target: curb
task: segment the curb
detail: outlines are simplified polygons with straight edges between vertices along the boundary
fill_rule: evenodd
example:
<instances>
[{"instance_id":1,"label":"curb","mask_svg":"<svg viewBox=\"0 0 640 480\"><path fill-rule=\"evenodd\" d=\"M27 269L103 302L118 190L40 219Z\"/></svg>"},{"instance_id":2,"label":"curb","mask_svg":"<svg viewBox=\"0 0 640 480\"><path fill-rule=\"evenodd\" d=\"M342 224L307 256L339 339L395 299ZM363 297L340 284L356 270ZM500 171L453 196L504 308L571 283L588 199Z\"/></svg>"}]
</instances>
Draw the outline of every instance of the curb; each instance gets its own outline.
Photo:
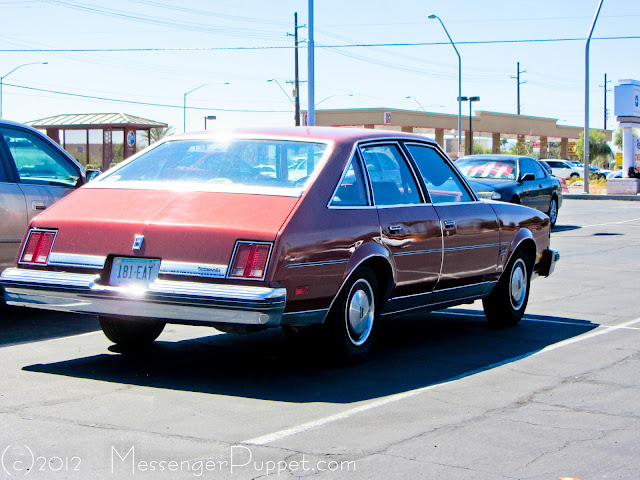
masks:
<instances>
[{"instance_id":1,"label":"curb","mask_svg":"<svg viewBox=\"0 0 640 480\"><path fill-rule=\"evenodd\" d=\"M603 194L563 194L563 199L568 199L591 200L615 200L636 201L640 201L640 195L609 195Z\"/></svg>"}]
</instances>

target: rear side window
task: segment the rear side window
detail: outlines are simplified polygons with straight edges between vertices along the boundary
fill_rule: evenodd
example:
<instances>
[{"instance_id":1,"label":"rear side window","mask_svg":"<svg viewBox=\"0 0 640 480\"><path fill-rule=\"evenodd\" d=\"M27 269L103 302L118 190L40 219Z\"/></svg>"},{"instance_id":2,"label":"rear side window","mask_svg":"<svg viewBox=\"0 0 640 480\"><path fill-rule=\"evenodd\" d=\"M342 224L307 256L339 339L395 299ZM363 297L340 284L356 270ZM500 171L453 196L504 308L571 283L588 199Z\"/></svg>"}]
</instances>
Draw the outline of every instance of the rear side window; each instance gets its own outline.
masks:
<instances>
[{"instance_id":1,"label":"rear side window","mask_svg":"<svg viewBox=\"0 0 640 480\"><path fill-rule=\"evenodd\" d=\"M350 207L351 206L364 206L368 205L365 183L362 170L355 154L351 160L343 178L335 193L330 206Z\"/></svg>"},{"instance_id":2,"label":"rear side window","mask_svg":"<svg viewBox=\"0 0 640 480\"><path fill-rule=\"evenodd\" d=\"M536 175L536 173L534 169L533 163L530 159L526 158L521 158L520 161L520 178L521 178L526 174L531 174Z\"/></svg>"},{"instance_id":3,"label":"rear side window","mask_svg":"<svg viewBox=\"0 0 640 480\"><path fill-rule=\"evenodd\" d=\"M407 163L396 145L378 145L363 147L361 151L371 183L375 205L394 205L417 204L422 203L416 182Z\"/></svg>"},{"instance_id":4,"label":"rear side window","mask_svg":"<svg viewBox=\"0 0 640 480\"><path fill-rule=\"evenodd\" d=\"M450 203L470 202L474 199L467 190L462 181L458 176L454 169L435 149L425 146L412 144L407 146L425 182L432 203Z\"/></svg>"},{"instance_id":5,"label":"rear side window","mask_svg":"<svg viewBox=\"0 0 640 480\"><path fill-rule=\"evenodd\" d=\"M80 178L80 174L68 160L59 153L50 145L33 134L15 129L3 127L0 131L10 151L22 183L68 186L76 186Z\"/></svg>"},{"instance_id":6,"label":"rear side window","mask_svg":"<svg viewBox=\"0 0 640 480\"><path fill-rule=\"evenodd\" d=\"M536 179L542 179L546 177L544 170L541 165L537 162L534 161L532 162L534 167Z\"/></svg>"}]
</instances>

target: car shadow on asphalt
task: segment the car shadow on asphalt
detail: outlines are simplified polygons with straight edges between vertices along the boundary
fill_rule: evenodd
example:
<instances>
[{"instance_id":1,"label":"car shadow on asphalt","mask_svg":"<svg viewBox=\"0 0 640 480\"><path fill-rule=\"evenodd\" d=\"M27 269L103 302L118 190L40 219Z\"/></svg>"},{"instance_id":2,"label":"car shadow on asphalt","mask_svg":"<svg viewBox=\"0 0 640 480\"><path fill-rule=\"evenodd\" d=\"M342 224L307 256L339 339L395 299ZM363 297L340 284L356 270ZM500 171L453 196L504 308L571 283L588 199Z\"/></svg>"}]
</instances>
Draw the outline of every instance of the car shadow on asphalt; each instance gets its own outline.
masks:
<instances>
[{"instance_id":1,"label":"car shadow on asphalt","mask_svg":"<svg viewBox=\"0 0 640 480\"><path fill-rule=\"evenodd\" d=\"M527 315L518 326L505 329L490 329L481 311L450 309L407 319L388 320L379 324L378 347L371 359L362 364L343 367L331 366L330 351L311 335L291 336L278 331L268 331L247 335L222 334L173 342L159 340L149 349L132 354L107 353L55 363L30 365L23 370L130 385L231 396L300 403L312 402L349 403L377 398L462 378L529 356L552 344L581 335L599 325L577 319Z\"/></svg>"},{"instance_id":2,"label":"car shadow on asphalt","mask_svg":"<svg viewBox=\"0 0 640 480\"><path fill-rule=\"evenodd\" d=\"M76 335L100 330L100 326L96 316L73 314L40 310L21 307L10 307L3 303L0 307L0 347L33 342Z\"/></svg>"}]
</instances>

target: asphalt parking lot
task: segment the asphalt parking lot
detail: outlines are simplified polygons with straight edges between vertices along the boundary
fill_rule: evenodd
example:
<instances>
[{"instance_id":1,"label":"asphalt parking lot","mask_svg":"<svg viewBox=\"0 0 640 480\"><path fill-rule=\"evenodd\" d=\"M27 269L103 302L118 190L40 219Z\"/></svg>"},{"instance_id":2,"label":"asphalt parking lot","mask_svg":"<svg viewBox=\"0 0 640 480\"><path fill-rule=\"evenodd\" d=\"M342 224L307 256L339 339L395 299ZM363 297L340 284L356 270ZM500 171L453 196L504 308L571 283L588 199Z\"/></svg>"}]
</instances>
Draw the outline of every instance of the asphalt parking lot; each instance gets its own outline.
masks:
<instances>
[{"instance_id":1,"label":"asphalt parking lot","mask_svg":"<svg viewBox=\"0 0 640 480\"><path fill-rule=\"evenodd\" d=\"M381 324L379 348L371 362L348 368L328 367L321 345L274 331L246 336L226 334L202 327L168 326L152 349L131 356L118 353L103 335L95 318L22 310L0 311L0 478L92 479L151 478L288 478L299 477L353 479L437 478L448 479L631 479L640 476L640 294L640 202L564 200L551 243L563 256L551 278L534 280L526 317L516 328L489 330L478 304Z\"/></svg>"}]
</instances>

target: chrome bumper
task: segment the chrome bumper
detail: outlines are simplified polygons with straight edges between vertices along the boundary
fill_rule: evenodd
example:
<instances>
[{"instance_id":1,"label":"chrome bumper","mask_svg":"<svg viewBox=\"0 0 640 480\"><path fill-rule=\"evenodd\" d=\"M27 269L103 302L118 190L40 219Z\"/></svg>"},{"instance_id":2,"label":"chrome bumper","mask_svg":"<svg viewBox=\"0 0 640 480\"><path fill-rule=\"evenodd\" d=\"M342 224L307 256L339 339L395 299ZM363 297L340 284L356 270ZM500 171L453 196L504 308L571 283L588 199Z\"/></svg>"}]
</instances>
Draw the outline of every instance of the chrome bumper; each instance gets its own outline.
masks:
<instances>
[{"instance_id":1,"label":"chrome bumper","mask_svg":"<svg viewBox=\"0 0 640 480\"><path fill-rule=\"evenodd\" d=\"M226 285L162 280L157 280L145 288L130 288L105 286L94 283L100 278L95 274L83 274L12 268L5 270L0 277L0 285L4 288L6 303L12 305L68 312L163 319L170 323L185 323L206 324L227 323L264 326L277 326L281 324L286 300L286 289L251 286Z\"/></svg>"},{"instance_id":2,"label":"chrome bumper","mask_svg":"<svg viewBox=\"0 0 640 480\"><path fill-rule=\"evenodd\" d=\"M560 255L557 251L549 249L545 249L542 254L542 257L538 271L538 274L541 276L547 277L553 273L556 263L560 260Z\"/></svg>"}]
</instances>

